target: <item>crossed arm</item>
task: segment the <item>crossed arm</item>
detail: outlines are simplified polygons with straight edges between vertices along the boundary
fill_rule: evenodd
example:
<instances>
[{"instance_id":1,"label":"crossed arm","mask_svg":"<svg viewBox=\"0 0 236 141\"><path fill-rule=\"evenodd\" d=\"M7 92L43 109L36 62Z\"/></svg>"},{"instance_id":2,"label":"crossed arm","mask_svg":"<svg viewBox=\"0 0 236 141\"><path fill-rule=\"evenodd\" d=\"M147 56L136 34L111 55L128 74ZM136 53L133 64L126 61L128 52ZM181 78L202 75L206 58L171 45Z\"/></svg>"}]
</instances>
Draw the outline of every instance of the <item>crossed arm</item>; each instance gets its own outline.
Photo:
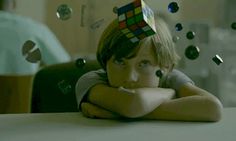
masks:
<instances>
[{"instance_id":1,"label":"crossed arm","mask_svg":"<svg viewBox=\"0 0 236 141\"><path fill-rule=\"evenodd\" d=\"M195 86L191 84L185 83L176 94L173 89L159 88L139 88L132 91L124 91L117 88L113 88L103 84L99 84L94 86L89 92L88 98L88 102L82 103L81 105L82 111L84 115L93 118L120 118L124 117L129 118L155 119L166 120L172 120L195 121L218 121L221 117L222 105L219 100L208 92ZM177 98L174 97L177 95Z\"/></svg>"}]
</instances>

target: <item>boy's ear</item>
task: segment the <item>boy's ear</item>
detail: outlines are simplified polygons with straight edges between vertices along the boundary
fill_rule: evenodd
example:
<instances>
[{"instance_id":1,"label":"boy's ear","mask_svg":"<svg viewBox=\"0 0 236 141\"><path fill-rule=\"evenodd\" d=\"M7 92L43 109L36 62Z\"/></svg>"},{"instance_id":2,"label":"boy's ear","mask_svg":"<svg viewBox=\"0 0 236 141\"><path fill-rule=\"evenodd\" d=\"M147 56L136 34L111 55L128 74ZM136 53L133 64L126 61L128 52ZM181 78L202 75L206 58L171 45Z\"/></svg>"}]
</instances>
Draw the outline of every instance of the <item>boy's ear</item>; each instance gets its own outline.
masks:
<instances>
[{"instance_id":1,"label":"boy's ear","mask_svg":"<svg viewBox=\"0 0 236 141\"><path fill-rule=\"evenodd\" d=\"M169 69L171 72L174 68L174 64L172 64Z\"/></svg>"}]
</instances>

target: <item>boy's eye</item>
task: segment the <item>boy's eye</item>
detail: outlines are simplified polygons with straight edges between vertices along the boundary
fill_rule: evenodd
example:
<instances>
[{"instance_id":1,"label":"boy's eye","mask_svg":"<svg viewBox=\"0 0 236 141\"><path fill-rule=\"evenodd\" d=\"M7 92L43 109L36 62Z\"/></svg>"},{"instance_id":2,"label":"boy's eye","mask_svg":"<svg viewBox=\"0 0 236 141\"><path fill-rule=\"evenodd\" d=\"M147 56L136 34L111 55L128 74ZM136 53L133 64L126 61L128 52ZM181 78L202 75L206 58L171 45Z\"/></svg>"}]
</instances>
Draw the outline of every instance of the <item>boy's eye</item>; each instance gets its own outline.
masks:
<instances>
[{"instance_id":1,"label":"boy's eye","mask_svg":"<svg viewBox=\"0 0 236 141\"><path fill-rule=\"evenodd\" d=\"M123 59L114 59L114 61L113 62L118 65L124 65L125 63Z\"/></svg>"},{"instance_id":2,"label":"boy's eye","mask_svg":"<svg viewBox=\"0 0 236 141\"><path fill-rule=\"evenodd\" d=\"M148 60L143 60L139 63L139 67L147 67L151 65L151 62Z\"/></svg>"}]
</instances>

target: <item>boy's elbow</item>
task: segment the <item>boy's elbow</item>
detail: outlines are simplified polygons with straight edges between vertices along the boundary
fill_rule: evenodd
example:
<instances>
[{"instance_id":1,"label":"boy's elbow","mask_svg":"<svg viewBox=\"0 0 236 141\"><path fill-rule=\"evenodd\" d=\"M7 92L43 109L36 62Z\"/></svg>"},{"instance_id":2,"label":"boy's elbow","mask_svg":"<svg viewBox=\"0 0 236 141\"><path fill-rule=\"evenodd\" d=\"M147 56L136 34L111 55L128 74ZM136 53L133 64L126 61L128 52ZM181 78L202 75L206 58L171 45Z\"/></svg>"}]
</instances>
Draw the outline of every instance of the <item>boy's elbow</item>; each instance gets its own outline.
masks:
<instances>
[{"instance_id":1,"label":"boy's elbow","mask_svg":"<svg viewBox=\"0 0 236 141\"><path fill-rule=\"evenodd\" d=\"M222 116L222 109L214 109L214 111L212 111L210 118L209 116L209 121L216 122L221 120Z\"/></svg>"},{"instance_id":2,"label":"boy's elbow","mask_svg":"<svg viewBox=\"0 0 236 141\"><path fill-rule=\"evenodd\" d=\"M209 109L209 115L208 113L209 117L209 121L211 121L215 122L220 121L222 117L222 113L223 107L221 103L218 99L210 99L209 102L209 106L210 104Z\"/></svg>"}]
</instances>

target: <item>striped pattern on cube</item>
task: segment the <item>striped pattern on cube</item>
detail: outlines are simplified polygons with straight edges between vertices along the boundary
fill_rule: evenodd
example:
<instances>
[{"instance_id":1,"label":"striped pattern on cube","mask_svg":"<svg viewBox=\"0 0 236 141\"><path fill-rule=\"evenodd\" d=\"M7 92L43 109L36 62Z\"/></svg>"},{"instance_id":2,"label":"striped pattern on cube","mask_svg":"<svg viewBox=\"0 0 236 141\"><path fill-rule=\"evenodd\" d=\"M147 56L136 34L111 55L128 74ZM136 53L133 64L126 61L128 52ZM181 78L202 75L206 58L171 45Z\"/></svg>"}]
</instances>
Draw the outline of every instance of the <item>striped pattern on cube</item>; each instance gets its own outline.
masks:
<instances>
[{"instance_id":1,"label":"striped pattern on cube","mask_svg":"<svg viewBox=\"0 0 236 141\"><path fill-rule=\"evenodd\" d=\"M119 27L121 30L126 36L129 39L134 43L139 41L144 38L154 34L156 33L154 17L154 14L152 10L145 4L143 0L135 0L135 1L119 8L118 7L117 13L118 15Z\"/></svg>"}]
</instances>

